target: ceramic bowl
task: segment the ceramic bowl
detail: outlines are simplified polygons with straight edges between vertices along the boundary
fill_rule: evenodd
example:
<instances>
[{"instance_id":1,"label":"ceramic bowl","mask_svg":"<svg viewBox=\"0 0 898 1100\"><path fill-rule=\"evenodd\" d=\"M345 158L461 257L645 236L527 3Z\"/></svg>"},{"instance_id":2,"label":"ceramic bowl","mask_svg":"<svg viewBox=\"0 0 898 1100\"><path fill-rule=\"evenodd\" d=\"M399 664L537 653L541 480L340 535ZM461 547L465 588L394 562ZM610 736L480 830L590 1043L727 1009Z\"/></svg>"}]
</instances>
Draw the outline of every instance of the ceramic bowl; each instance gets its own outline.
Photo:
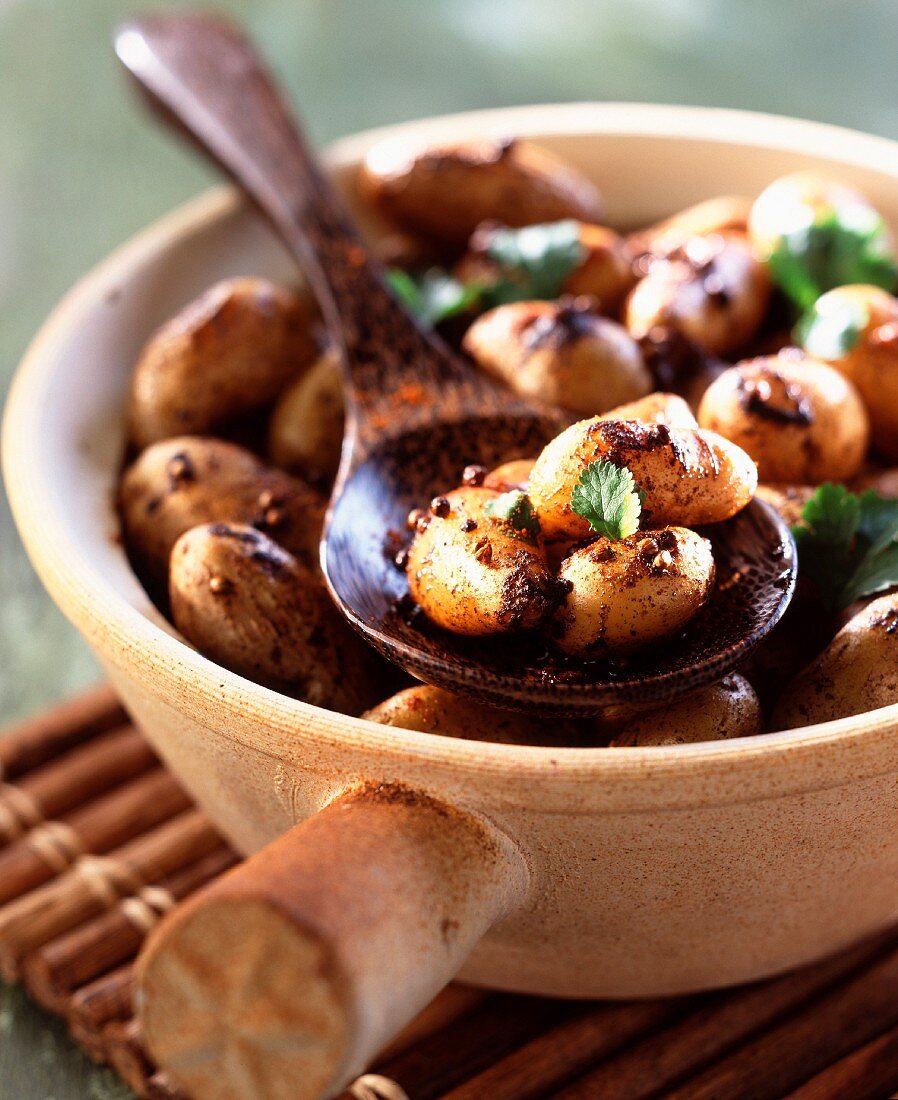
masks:
<instances>
[{"instance_id":1,"label":"ceramic bowl","mask_svg":"<svg viewBox=\"0 0 898 1100\"><path fill-rule=\"evenodd\" d=\"M125 561L111 504L122 452L122 406L136 353L154 328L216 279L245 273L290 280L295 274L276 240L230 190L219 190L187 205L135 238L79 283L45 324L21 365L9 399L4 428L4 467L15 518L33 563L53 598L84 636L134 717L190 791L240 849L251 853L361 782L397 782L470 812L507 838L524 873L510 902L474 947L461 973L469 980L495 987L546 994L623 997L676 993L756 979L827 954L895 920L898 909L898 706L798 731L671 748L555 749L469 742L388 728L288 699L218 667L185 645L155 611ZM814 166L857 186L898 225L898 144L817 124L735 112L647 106L587 104L485 112L413 123L342 140L330 150L328 162L350 198L359 159L373 142L387 136L418 141L515 134L533 138L579 166L601 185L613 226L645 224L707 196L756 192L781 173Z\"/></svg>"}]
</instances>

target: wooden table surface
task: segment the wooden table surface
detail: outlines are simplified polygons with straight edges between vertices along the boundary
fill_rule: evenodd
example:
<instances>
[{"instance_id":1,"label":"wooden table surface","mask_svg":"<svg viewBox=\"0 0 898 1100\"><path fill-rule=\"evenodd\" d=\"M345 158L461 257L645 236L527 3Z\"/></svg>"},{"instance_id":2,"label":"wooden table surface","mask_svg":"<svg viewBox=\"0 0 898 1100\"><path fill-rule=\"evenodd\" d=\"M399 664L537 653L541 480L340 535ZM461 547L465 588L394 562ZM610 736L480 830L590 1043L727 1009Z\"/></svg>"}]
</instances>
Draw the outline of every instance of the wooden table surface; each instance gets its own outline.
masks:
<instances>
[{"instance_id":1,"label":"wooden table surface","mask_svg":"<svg viewBox=\"0 0 898 1100\"><path fill-rule=\"evenodd\" d=\"M516 103L592 99L628 99L741 106L833 121L898 137L898 9L892 0L785 4L778 0L557 0L520 0L514 7L499 0L397 0L335 4L330 0L218 0L217 6L248 21L303 108L312 134L320 141L367 126L440 112ZM120 0L0 0L0 398L17 360L41 319L72 282L117 243L207 183L213 177L138 115L114 65L108 43L111 27L135 5ZM26 562L0 491L0 724L38 708L97 676L84 645L47 599ZM97 1071L70 1045L58 1025L11 990L0 989L0 1100L105 1100L128 1095L109 1074Z\"/></svg>"}]
</instances>

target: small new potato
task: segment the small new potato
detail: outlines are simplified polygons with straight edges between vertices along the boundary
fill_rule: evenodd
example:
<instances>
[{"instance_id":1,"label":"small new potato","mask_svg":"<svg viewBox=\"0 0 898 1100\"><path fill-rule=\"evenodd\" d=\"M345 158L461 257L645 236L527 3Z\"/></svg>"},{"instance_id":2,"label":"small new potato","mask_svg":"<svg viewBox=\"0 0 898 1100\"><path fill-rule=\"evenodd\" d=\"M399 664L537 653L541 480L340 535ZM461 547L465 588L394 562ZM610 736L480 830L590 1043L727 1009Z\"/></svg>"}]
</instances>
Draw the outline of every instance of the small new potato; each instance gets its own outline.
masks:
<instances>
[{"instance_id":1,"label":"small new potato","mask_svg":"<svg viewBox=\"0 0 898 1100\"><path fill-rule=\"evenodd\" d=\"M769 279L763 265L755 259L746 239L741 235L730 233L704 237L695 237L666 257L652 262L645 277L638 282L628 298L625 313L626 326L635 338L642 339L656 328L672 328L709 355L725 355L744 345L757 331L765 315L770 295Z\"/></svg>"},{"instance_id":2,"label":"small new potato","mask_svg":"<svg viewBox=\"0 0 898 1100\"><path fill-rule=\"evenodd\" d=\"M628 239L630 251L636 255L668 256L694 238L732 232L745 233L752 200L742 196L719 196L705 200L686 208L646 229L635 232Z\"/></svg>"},{"instance_id":3,"label":"small new potato","mask_svg":"<svg viewBox=\"0 0 898 1100\"><path fill-rule=\"evenodd\" d=\"M365 712L362 717L378 723L396 728L431 733L455 738L506 744L573 746L594 744L597 740L594 722L553 718L549 724L542 718L532 718L520 713L485 707L480 703L433 686L421 684L403 690Z\"/></svg>"},{"instance_id":4,"label":"small new potato","mask_svg":"<svg viewBox=\"0 0 898 1100\"><path fill-rule=\"evenodd\" d=\"M156 586L166 586L171 549L186 530L208 522L243 523L265 532L309 567L317 570L318 546L326 503L318 493L303 482L265 464L245 448L214 438L185 435L150 445L123 473L119 489L119 508L125 543L140 575Z\"/></svg>"},{"instance_id":5,"label":"small new potato","mask_svg":"<svg viewBox=\"0 0 898 1100\"><path fill-rule=\"evenodd\" d=\"M756 465L742 449L715 433L698 429L675 429L659 423L652 424L634 420L607 420L597 417L573 424L543 448L531 471L528 490L546 540L584 540L592 535L588 521L571 509L572 492L585 468L595 461L606 461L628 468L644 496L643 515L645 524L693 526L727 520L750 502L757 484Z\"/></svg>"},{"instance_id":6,"label":"small new potato","mask_svg":"<svg viewBox=\"0 0 898 1100\"><path fill-rule=\"evenodd\" d=\"M697 429L699 425L688 404L682 397L672 393L654 392L642 398L616 407L603 414L599 419L608 420L636 420L651 424L664 424L671 428L682 429Z\"/></svg>"},{"instance_id":7,"label":"small new potato","mask_svg":"<svg viewBox=\"0 0 898 1100\"><path fill-rule=\"evenodd\" d=\"M805 349L812 355L817 355L837 370L855 386L865 404L870 420L873 445L885 459L898 460L898 298L875 286L851 285L836 288L821 296L813 306L813 320L804 339Z\"/></svg>"},{"instance_id":8,"label":"small new potato","mask_svg":"<svg viewBox=\"0 0 898 1100\"><path fill-rule=\"evenodd\" d=\"M871 488L882 496L893 499L898 499L898 466L865 474L858 478L851 487L853 491L858 492Z\"/></svg>"},{"instance_id":9,"label":"small new potato","mask_svg":"<svg viewBox=\"0 0 898 1100\"><path fill-rule=\"evenodd\" d=\"M649 393L653 382L636 342L620 324L597 315L584 300L553 302L538 301L507 304L486 312L471 325L463 339L463 348L485 372L507 384L514 392L568 408L579 414L595 414Z\"/></svg>"},{"instance_id":10,"label":"small new potato","mask_svg":"<svg viewBox=\"0 0 898 1100\"><path fill-rule=\"evenodd\" d=\"M515 490L526 492L528 486L530 473L535 460L531 459L516 459L502 464L486 474L482 483L483 487L493 490L499 493L504 493Z\"/></svg>"},{"instance_id":11,"label":"small new potato","mask_svg":"<svg viewBox=\"0 0 898 1100\"><path fill-rule=\"evenodd\" d=\"M766 484L759 484L755 495L773 507L790 527L794 526L801 521L804 506L816 491L815 487L810 485Z\"/></svg>"},{"instance_id":12,"label":"small new potato","mask_svg":"<svg viewBox=\"0 0 898 1100\"><path fill-rule=\"evenodd\" d=\"M483 487L459 488L434 501L430 513L421 519L408 554L407 571L411 596L431 621L452 632L468 635L486 635L535 628L551 614L563 593L554 574L548 567L539 536L489 511L508 498Z\"/></svg>"},{"instance_id":13,"label":"small new potato","mask_svg":"<svg viewBox=\"0 0 898 1100\"><path fill-rule=\"evenodd\" d=\"M637 533L617 542L603 538L569 555L562 563L559 576L571 586L563 605L558 610L554 619L559 632L553 635L554 644L565 653L586 657L606 653L615 654L639 650L676 634L698 613L711 594L715 570L710 543L690 529L669 526L660 530Z\"/></svg>"},{"instance_id":14,"label":"small new potato","mask_svg":"<svg viewBox=\"0 0 898 1100\"><path fill-rule=\"evenodd\" d=\"M319 577L263 533L245 525L216 523L191 528L178 539L171 554L170 603L174 624L205 656L249 679L319 705L356 715L371 699L371 654L339 617Z\"/></svg>"},{"instance_id":15,"label":"small new potato","mask_svg":"<svg viewBox=\"0 0 898 1100\"><path fill-rule=\"evenodd\" d=\"M842 628L824 652L788 685L774 713L774 729L791 729L862 713L898 702L898 592L875 599Z\"/></svg>"},{"instance_id":16,"label":"small new potato","mask_svg":"<svg viewBox=\"0 0 898 1100\"><path fill-rule=\"evenodd\" d=\"M668 703L663 707L641 715L628 722L624 730L615 736L611 744L616 747L666 746L725 740L748 736L762 732L762 716L759 700L750 683L742 675L731 673L718 682L692 692Z\"/></svg>"},{"instance_id":17,"label":"small new potato","mask_svg":"<svg viewBox=\"0 0 898 1100\"><path fill-rule=\"evenodd\" d=\"M575 268L566 276L561 286L561 292L570 296L585 296L592 300L598 313L614 316L636 280L629 251L624 240L610 228L581 222L577 226L582 258ZM491 258L490 249L500 227L487 223L476 230L468 244L468 250L456 266L455 271L456 277L465 284L475 283L488 286L497 282L503 275L502 268Z\"/></svg>"},{"instance_id":18,"label":"small new potato","mask_svg":"<svg viewBox=\"0 0 898 1100\"><path fill-rule=\"evenodd\" d=\"M409 231L461 249L481 222L490 220L513 228L571 218L593 223L601 221L601 200L597 189L573 167L528 140L484 138L478 141L420 149L401 139L377 143L367 154L360 175L361 192L382 214Z\"/></svg>"},{"instance_id":19,"label":"small new potato","mask_svg":"<svg viewBox=\"0 0 898 1100\"><path fill-rule=\"evenodd\" d=\"M806 232L808 227L834 216L842 224L863 229L880 225L881 220L876 210L862 193L849 186L813 171L799 171L776 179L763 190L753 203L748 217L748 232L753 248L763 262L775 251L784 236ZM883 240L884 245L891 244L887 235Z\"/></svg>"},{"instance_id":20,"label":"small new potato","mask_svg":"<svg viewBox=\"0 0 898 1100\"><path fill-rule=\"evenodd\" d=\"M297 294L262 278L237 278L218 283L161 327L143 348L133 374L127 415L129 440L137 450L172 436L203 434L243 414L270 404L287 384L309 365L315 354L308 303Z\"/></svg>"},{"instance_id":21,"label":"small new potato","mask_svg":"<svg viewBox=\"0 0 898 1100\"><path fill-rule=\"evenodd\" d=\"M302 476L314 484L330 485L336 475L340 461L344 430L344 410L342 384L338 354L331 348L319 356L309 370L288 387L282 394L273 410L269 428L268 453L273 464L290 473Z\"/></svg>"},{"instance_id":22,"label":"small new potato","mask_svg":"<svg viewBox=\"0 0 898 1100\"><path fill-rule=\"evenodd\" d=\"M708 388L699 407L698 417L701 427L721 434L745 450L756 461L761 481L814 484L852 479L861 468L869 445L869 422L864 405L854 387L840 373L828 365L796 353L787 352L745 361L723 372Z\"/></svg>"}]
</instances>

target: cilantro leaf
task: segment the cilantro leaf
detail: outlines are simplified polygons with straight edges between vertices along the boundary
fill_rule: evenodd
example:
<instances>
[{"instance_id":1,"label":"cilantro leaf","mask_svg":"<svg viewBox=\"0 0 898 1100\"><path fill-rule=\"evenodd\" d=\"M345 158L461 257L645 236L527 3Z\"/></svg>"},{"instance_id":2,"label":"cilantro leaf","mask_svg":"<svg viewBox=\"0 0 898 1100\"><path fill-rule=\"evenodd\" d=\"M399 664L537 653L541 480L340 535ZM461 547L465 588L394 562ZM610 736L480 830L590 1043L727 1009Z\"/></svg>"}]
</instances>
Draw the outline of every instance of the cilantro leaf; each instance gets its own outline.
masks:
<instances>
[{"instance_id":1,"label":"cilantro leaf","mask_svg":"<svg viewBox=\"0 0 898 1100\"><path fill-rule=\"evenodd\" d=\"M564 283L569 274L583 262L586 251L580 240L580 224L572 219L528 226L519 229L497 228L489 233L485 254L502 270L504 278L489 290L490 300L496 303L518 300L557 298L562 292Z\"/></svg>"},{"instance_id":2,"label":"cilantro leaf","mask_svg":"<svg viewBox=\"0 0 898 1100\"><path fill-rule=\"evenodd\" d=\"M619 467L608 461L601 460L589 464L582 472L572 492L571 505L573 511L587 520L594 531L601 535L614 540L626 538L638 530L642 506L642 495L637 488L631 473L626 467Z\"/></svg>"},{"instance_id":3,"label":"cilantro leaf","mask_svg":"<svg viewBox=\"0 0 898 1100\"><path fill-rule=\"evenodd\" d=\"M898 283L898 263L890 248L888 230L882 218L874 212L858 211L853 208L843 212L828 207L811 223L781 235L767 262L772 278L802 312L807 311L823 293L838 286L860 283L878 286L891 291Z\"/></svg>"},{"instance_id":4,"label":"cilantro leaf","mask_svg":"<svg viewBox=\"0 0 898 1100\"><path fill-rule=\"evenodd\" d=\"M898 500L884 498L871 489L859 495L850 492L842 486L827 484L818 488L802 510L802 522L792 527L798 548L800 570L814 580L826 605L833 611L847 607L857 599L898 586Z\"/></svg>"},{"instance_id":5,"label":"cilantro leaf","mask_svg":"<svg viewBox=\"0 0 898 1100\"><path fill-rule=\"evenodd\" d=\"M826 360L837 360L846 355L854 348L870 321L869 310L861 301L825 294L813 304L796 326L795 335L797 340L811 356Z\"/></svg>"},{"instance_id":6,"label":"cilantro leaf","mask_svg":"<svg viewBox=\"0 0 898 1100\"><path fill-rule=\"evenodd\" d=\"M464 285L448 273L434 266L420 274L412 274L396 267L387 270L387 281L395 296L421 321L432 327L475 306L480 299L481 289L479 285Z\"/></svg>"},{"instance_id":7,"label":"cilantro leaf","mask_svg":"<svg viewBox=\"0 0 898 1100\"><path fill-rule=\"evenodd\" d=\"M529 495L519 490L511 490L487 502L485 509L485 513L493 518L505 521L516 530L535 537L540 531L540 525Z\"/></svg>"}]
</instances>

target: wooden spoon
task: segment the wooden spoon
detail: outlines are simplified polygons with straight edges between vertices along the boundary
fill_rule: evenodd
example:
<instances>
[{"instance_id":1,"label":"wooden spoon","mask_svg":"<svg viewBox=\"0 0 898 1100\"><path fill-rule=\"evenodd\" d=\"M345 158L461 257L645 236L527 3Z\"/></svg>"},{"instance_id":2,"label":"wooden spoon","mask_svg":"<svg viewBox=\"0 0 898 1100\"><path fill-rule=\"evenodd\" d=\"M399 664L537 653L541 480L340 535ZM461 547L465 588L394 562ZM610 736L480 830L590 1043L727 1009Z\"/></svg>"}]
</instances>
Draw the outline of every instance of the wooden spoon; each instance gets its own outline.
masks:
<instances>
[{"instance_id":1,"label":"wooden spoon","mask_svg":"<svg viewBox=\"0 0 898 1100\"><path fill-rule=\"evenodd\" d=\"M556 657L536 637L471 639L445 633L407 614L405 576L393 563L395 533L404 532L407 513L458 482L464 466L474 462L490 467L511 458L532 456L567 423L562 415L526 403L489 381L417 324L391 294L338 194L303 140L278 89L242 33L221 18L195 14L165 14L130 21L116 35L117 55L168 121L175 121L228 173L267 216L309 279L334 339L343 346L347 427L341 466L322 546L322 564L330 591L343 615L383 654L422 680L505 707L550 713L587 714L607 712L622 704L657 703L720 677L772 628L786 609L794 587L794 546L788 528L771 508L757 500L735 518L706 531L713 544L718 580L711 602L675 643L627 662L584 662Z\"/></svg>"}]
</instances>

